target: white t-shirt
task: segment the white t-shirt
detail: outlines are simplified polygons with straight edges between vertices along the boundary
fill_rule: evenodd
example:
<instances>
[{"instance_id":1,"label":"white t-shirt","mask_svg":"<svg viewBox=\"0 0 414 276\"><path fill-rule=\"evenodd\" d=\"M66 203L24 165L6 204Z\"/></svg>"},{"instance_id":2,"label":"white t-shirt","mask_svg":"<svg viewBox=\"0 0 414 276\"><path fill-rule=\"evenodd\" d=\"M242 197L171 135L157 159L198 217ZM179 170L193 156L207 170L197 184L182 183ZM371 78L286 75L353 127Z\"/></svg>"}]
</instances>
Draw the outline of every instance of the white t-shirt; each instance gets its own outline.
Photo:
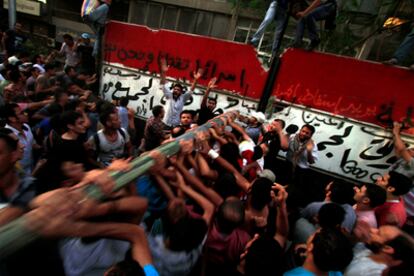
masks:
<instances>
[{"instance_id":1,"label":"white t-shirt","mask_svg":"<svg viewBox=\"0 0 414 276\"><path fill-rule=\"evenodd\" d=\"M117 139L113 142L108 141L102 130L98 131L97 133L100 144L99 145L99 149L97 149L95 142L95 136L91 136L88 142L91 146L92 149L98 152L98 158L100 162L107 166L111 163L114 158L120 158L124 156L125 152L125 146L130 140L128 133L123 129L122 129L125 135L125 139L118 129L118 135Z\"/></svg>"}]
</instances>

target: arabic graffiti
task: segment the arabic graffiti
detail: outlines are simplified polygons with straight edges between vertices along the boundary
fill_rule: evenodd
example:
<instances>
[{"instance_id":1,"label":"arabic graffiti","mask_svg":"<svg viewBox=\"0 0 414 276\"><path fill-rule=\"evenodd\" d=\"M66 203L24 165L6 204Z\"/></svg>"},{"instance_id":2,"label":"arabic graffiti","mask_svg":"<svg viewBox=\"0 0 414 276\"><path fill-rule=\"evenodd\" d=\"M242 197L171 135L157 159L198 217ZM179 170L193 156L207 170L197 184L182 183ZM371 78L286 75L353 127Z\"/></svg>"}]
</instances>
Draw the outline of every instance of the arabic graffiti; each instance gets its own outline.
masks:
<instances>
[{"instance_id":1,"label":"arabic graffiti","mask_svg":"<svg viewBox=\"0 0 414 276\"><path fill-rule=\"evenodd\" d=\"M188 77L191 78L193 70L203 69L203 74L201 79L207 81L214 77L218 77L216 83L218 85L223 82L237 83L241 89L245 88L247 84L245 79L246 75L246 69L240 69L233 71L220 70L219 63L213 60L208 60L204 61L200 59L196 59L193 64L189 58L175 56L170 53L162 51L158 51L158 53L152 52L146 52L138 50L119 48L115 45L109 43L105 45L105 54L107 58L114 53L121 62L132 59L140 62L140 65L137 67L138 71L144 72L148 72L152 65L157 65L158 69L162 59L166 60L168 66L179 71L188 71ZM104 74L117 74L117 71L112 72L112 68L106 67L109 69L104 70ZM109 58L105 59L109 61Z\"/></svg>"},{"instance_id":2,"label":"arabic graffiti","mask_svg":"<svg viewBox=\"0 0 414 276\"><path fill-rule=\"evenodd\" d=\"M105 99L118 100L122 97L127 97L130 101L129 106L136 109L138 116L146 118L152 116L151 111L155 105L167 105L167 100L159 86L159 80L155 74L150 75L135 71L134 72L126 69L121 69L109 66L104 66L103 70L102 95ZM243 99L240 95L231 95L220 93L213 93L209 96L217 99L217 110L227 110L236 109L242 112L247 113L257 108L257 103L250 100ZM191 97L185 104L186 109L198 110L200 106L202 98L204 95L204 90L200 89L196 89ZM176 66L182 66L182 61L174 61ZM187 92L188 87L184 86L184 92ZM172 88L172 82L169 87Z\"/></svg>"},{"instance_id":3,"label":"arabic graffiti","mask_svg":"<svg viewBox=\"0 0 414 276\"><path fill-rule=\"evenodd\" d=\"M394 156L392 134L388 131L380 128L376 128L358 123L331 116L318 113L305 108L301 108L293 105L286 106L273 114L271 118L278 118L283 119L288 127L284 130L291 135L298 130L303 124L310 124L316 127L316 131L313 138L317 145L319 153L319 158L315 165L317 168L361 182L373 182L380 176L389 170L391 165L398 159ZM414 145L414 141L412 138L409 143ZM289 112L285 112L288 108Z\"/></svg>"},{"instance_id":4,"label":"arabic graffiti","mask_svg":"<svg viewBox=\"0 0 414 276\"><path fill-rule=\"evenodd\" d=\"M388 131L370 126L315 112L306 108L301 108L293 104L287 105L279 101L275 101L272 118L279 118L285 120L287 127L285 131L292 135L304 124L311 124L317 128L313 138L319 148L319 159L314 165L319 169L362 182L371 182L387 171L396 159L393 154L392 134ZM155 105L166 105L167 101L159 87L159 79L154 75L149 75L129 70L106 66L103 69L103 81L102 88L103 96L108 99L118 99L124 96L129 98L130 102L129 106L136 109L138 117L148 118L152 115L151 111ZM244 98L239 95L232 95L219 92L210 95L217 99L217 109L227 110L236 109L242 112L247 113L256 109L257 103ZM204 90L196 89L191 99L185 103L185 108L195 110L199 109ZM414 140L409 142L414 145Z\"/></svg>"}]
</instances>

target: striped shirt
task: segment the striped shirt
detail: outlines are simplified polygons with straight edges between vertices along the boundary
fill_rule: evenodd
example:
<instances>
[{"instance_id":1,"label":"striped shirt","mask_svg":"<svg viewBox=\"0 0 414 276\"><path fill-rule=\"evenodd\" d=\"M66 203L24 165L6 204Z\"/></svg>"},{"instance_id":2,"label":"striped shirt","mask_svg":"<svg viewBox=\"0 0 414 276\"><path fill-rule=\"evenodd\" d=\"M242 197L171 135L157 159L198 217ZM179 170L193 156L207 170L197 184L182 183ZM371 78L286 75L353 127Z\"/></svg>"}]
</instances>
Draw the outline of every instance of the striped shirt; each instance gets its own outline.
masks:
<instances>
[{"instance_id":1,"label":"striped shirt","mask_svg":"<svg viewBox=\"0 0 414 276\"><path fill-rule=\"evenodd\" d=\"M100 4L98 0L84 0L82 6L81 11L81 15L82 17L86 15L88 15L100 5L98 4Z\"/></svg>"}]
</instances>

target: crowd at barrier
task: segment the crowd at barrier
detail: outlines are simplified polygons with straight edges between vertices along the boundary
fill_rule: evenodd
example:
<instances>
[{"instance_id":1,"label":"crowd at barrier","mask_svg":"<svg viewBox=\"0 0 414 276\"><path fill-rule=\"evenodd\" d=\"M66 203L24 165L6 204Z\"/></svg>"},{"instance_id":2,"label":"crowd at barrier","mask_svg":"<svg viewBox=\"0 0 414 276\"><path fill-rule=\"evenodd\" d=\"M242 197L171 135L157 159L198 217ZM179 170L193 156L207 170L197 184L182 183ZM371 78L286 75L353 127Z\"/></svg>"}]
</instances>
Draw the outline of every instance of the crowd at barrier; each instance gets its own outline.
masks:
<instances>
[{"instance_id":1,"label":"crowd at barrier","mask_svg":"<svg viewBox=\"0 0 414 276\"><path fill-rule=\"evenodd\" d=\"M318 160L317 142L312 139L316 126L305 124L297 133L286 135L284 120L267 121L262 112L234 116L222 115L216 110L217 100L209 94L215 88L216 78L210 79L198 110L184 110L184 104L190 98L203 71L194 71L191 86L186 93L182 84L167 85L168 63L162 59L160 66L160 87L167 102L153 107L144 129L136 129L133 110L128 107L128 98L122 98L117 102L110 102L98 97L93 44L85 33L78 40L66 34L61 49L46 56L38 55L30 56L24 49L25 38L17 24L15 29L5 32L2 41L5 53L0 70L0 241L6 226L17 219L23 219L25 229L36 233L40 238L0 261L0 275L212 275L400 275L414 275L414 189L414 149L407 148L400 136L401 124L395 121L393 130L394 146L398 161L374 183L350 183L333 179L328 183L316 183L325 190L316 189L310 169ZM127 173L132 170L131 159L139 156L149 156L154 163L148 171L121 189L115 189L113 172ZM111 0L90 9L85 0L82 12L85 21L100 34ZM166 157L157 148L193 130L194 138L181 141L179 153ZM106 199L98 200L87 195L89 185L97 186ZM206 132L195 128L219 117L221 124L213 123ZM287 152L283 167L278 156L280 151Z\"/></svg>"}]
</instances>

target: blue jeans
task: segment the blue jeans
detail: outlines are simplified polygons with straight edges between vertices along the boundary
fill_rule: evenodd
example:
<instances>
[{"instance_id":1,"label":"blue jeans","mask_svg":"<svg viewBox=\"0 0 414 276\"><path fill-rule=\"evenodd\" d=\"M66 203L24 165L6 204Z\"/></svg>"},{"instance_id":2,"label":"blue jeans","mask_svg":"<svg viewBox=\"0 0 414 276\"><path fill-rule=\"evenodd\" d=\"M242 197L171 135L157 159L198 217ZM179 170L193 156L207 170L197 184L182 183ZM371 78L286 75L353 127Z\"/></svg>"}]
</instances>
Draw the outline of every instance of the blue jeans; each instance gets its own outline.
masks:
<instances>
[{"instance_id":1,"label":"blue jeans","mask_svg":"<svg viewBox=\"0 0 414 276\"><path fill-rule=\"evenodd\" d=\"M393 56L395 58L399 61L397 62L402 62L410 53L414 48L414 26L411 31L405 38L398 48L395 52Z\"/></svg>"},{"instance_id":2,"label":"blue jeans","mask_svg":"<svg viewBox=\"0 0 414 276\"><path fill-rule=\"evenodd\" d=\"M98 51L98 46L100 42L103 31L109 10L109 6L106 4L102 4L90 13L84 16L83 19L86 24L91 27L91 28L94 32L96 35L96 41L95 41L92 55L95 57Z\"/></svg>"},{"instance_id":3,"label":"blue jeans","mask_svg":"<svg viewBox=\"0 0 414 276\"><path fill-rule=\"evenodd\" d=\"M267 11L264 19L260 25L256 32L253 36L251 40L252 43L255 44L259 41L263 34L267 26L274 20L276 21L276 26L274 39L272 47L273 52L277 51L280 45L281 35L287 22L286 21L287 17L287 13L285 9L277 5L277 1L273 1L270 5Z\"/></svg>"},{"instance_id":4,"label":"blue jeans","mask_svg":"<svg viewBox=\"0 0 414 276\"><path fill-rule=\"evenodd\" d=\"M296 34L294 43L301 43L304 35L305 27L307 27L309 33L309 37L311 41L318 40L319 37L316 25L316 21L325 20L331 13L335 12L336 8L336 4L330 3L326 3L328 4L323 4L319 6L304 17L300 19L297 25Z\"/></svg>"}]
</instances>

